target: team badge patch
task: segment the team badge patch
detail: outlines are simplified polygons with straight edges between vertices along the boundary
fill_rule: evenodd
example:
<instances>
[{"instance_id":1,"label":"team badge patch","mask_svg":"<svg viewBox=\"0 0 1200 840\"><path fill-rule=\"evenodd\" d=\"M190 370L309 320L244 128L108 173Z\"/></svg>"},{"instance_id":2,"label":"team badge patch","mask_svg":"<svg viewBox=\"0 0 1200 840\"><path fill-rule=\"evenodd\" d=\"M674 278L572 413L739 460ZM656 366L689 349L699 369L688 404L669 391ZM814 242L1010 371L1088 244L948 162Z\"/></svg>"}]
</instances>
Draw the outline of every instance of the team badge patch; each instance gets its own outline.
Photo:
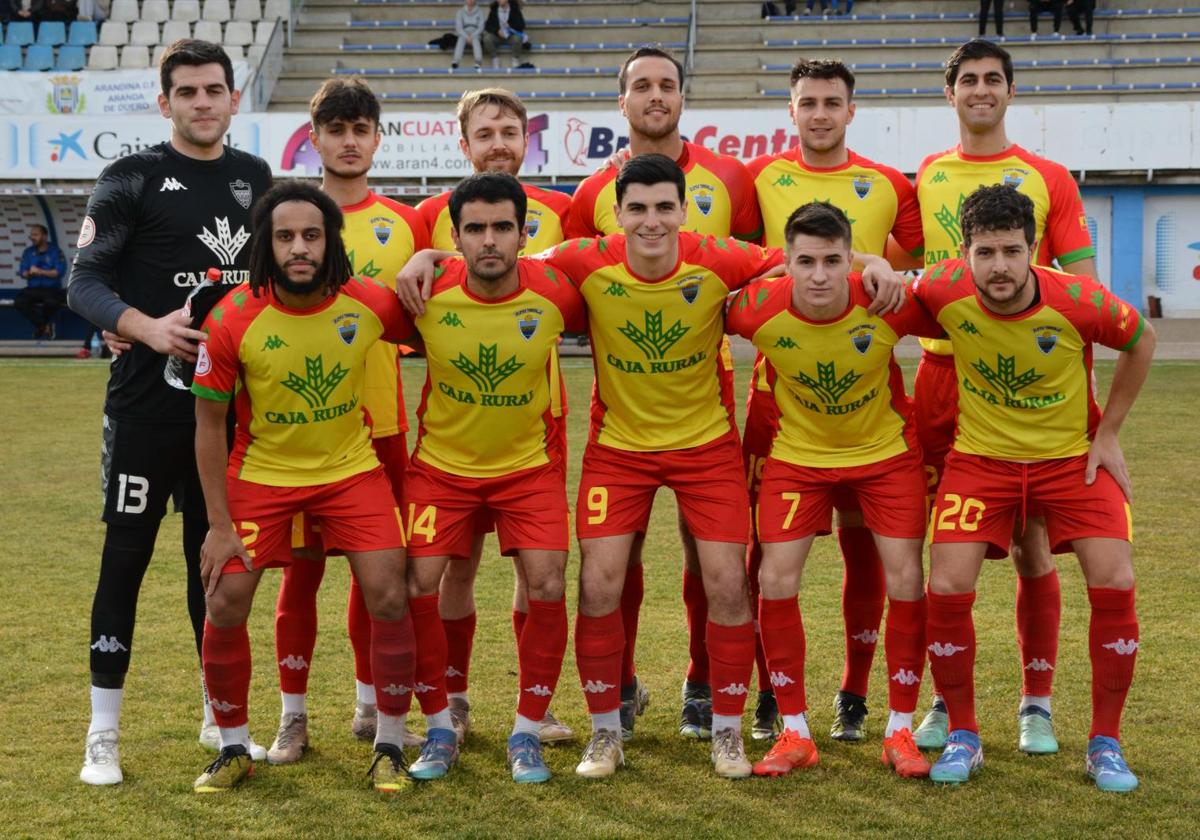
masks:
<instances>
[{"instance_id":1,"label":"team badge patch","mask_svg":"<svg viewBox=\"0 0 1200 840\"><path fill-rule=\"evenodd\" d=\"M1042 327L1036 327L1033 331L1038 349L1045 355L1049 355L1057 344L1059 328L1047 326Z\"/></svg>"},{"instance_id":2,"label":"team badge patch","mask_svg":"<svg viewBox=\"0 0 1200 840\"><path fill-rule=\"evenodd\" d=\"M359 316L358 313L346 313L336 317L333 322L340 337L347 346L352 345L357 335L358 323Z\"/></svg>"},{"instance_id":3,"label":"team badge patch","mask_svg":"<svg viewBox=\"0 0 1200 840\"><path fill-rule=\"evenodd\" d=\"M527 218L526 222L527 228L527 239L531 240L535 238L540 228L540 214L532 210L527 213Z\"/></svg>"},{"instance_id":4,"label":"team badge patch","mask_svg":"<svg viewBox=\"0 0 1200 840\"><path fill-rule=\"evenodd\" d=\"M371 218L370 222L374 235L381 246L386 246L390 238L395 222L392 218L381 216Z\"/></svg>"},{"instance_id":5,"label":"team badge patch","mask_svg":"<svg viewBox=\"0 0 1200 840\"><path fill-rule=\"evenodd\" d=\"M1015 188L1019 188L1029 173L1027 170L1016 168L1008 168L1003 171L1002 185Z\"/></svg>"},{"instance_id":6,"label":"team badge patch","mask_svg":"<svg viewBox=\"0 0 1200 840\"><path fill-rule=\"evenodd\" d=\"M702 276L698 275L691 275L678 281L677 285L684 300L689 305L694 303L699 294L701 286Z\"/></svg>"},{"instance_id":7,"label":"team badge patch","mask_svg":"<svg viewBox=\"0 0 1200 840\"><path fill-rule=\"evenodd\" d=\"M708 216L712 211L714 204L714 189L711 185L705 184L698 184L689 188L691 199L694 204L704 216Z\"/></svg>"},{"instance_id":8,"label":"team badge patch","mask_svg":"<svg viewBox=\"0 0 1200 840\"><path fill-rule=\"evenodd\" d=\"M252 199L252 186L247 182L239 179L229 183L230 190L234 198L243 209L249 209Z\"/></svg>"},{"instance_id":9,"label":"team badge patch","mask_svg":"<svg viewBox=\"0 0 1200 840\"><path fill-rule=\"evenodd\" d=\"M849 332L852 344L856 351L865 355L872 344L874 325L860 325L851 329Z\"/></svg>"},{"instance_id":10,"label":"team badge patch","mask_svg":"<svg viewBox=\"0 0 1200 840\"><path fill-rule=\"evenodd\" d=\"M202 376L208 374L211 369L211 360L207 350L205 342L201 342L198 347L195 371L195 376Z\"/></svg>"},{"instance_id":11,"label":"team badge patch","mask_svg":"<svg viewBox=\"0 0 1200 840\"><path fill-rule=\"evenodd\" d=\"M519 330L523 338L528 341L534 336L543 314L543 310L535 308L526 308L515 313Z\"/></svg>"},{"instance_id":12,"label":"team badge patch","mask_svg":"<svg viewBox=\"0 0 1200 840\"><path fill-rule=\"evenodd\" d=\"M92 217L86 216L82 224L77 242L76 249L81 249L89 245L94 241L96 233L96 228Z\"/></svg>"},{"instance_id":13,"label":"team badge patch","mask_svg":"<svg viewBox=\"0 0 1200 840\"><path fill-rule=\"evenodd\" d=\"M853 179L853 188L856 194L859 199L865 199L870 192L873 185L873 179L866 176L858 176Z\"/></svg>"}]
</instances>

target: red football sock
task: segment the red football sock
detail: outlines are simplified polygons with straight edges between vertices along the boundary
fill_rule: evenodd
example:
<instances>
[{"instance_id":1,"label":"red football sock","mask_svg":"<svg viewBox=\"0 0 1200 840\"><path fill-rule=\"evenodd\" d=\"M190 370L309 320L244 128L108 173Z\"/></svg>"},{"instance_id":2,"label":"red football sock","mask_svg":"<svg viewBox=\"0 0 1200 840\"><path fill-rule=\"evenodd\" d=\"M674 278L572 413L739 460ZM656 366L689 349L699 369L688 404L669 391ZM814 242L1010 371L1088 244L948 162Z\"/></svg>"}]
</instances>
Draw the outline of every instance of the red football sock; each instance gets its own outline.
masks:
<instances>
[{"instance_id":1,"label":"red football sock","mask_svg":"<svg viewBox=\"0 0 1200 840\"><path fill-rule=\"evenodd\" d=\"M246 623L233 627L215 627L206 618L202 648L202 663L205 680L215 720L220 727L231 728L246 725L248 721L248 699L251 671L251 649Z\"/></svg>"},{"instance_id":2,"label":"red football sock","mask_svg":"<svg viewBox=\"0 0 1200 840\"><path fill-rule=\"evenodd\" d=\"M512 612L512 626L516 643L519 647L520 642L528 617L528 612L515 609Z\"/></svg>"},{"instance_id":3,"label":"red football sock","mask_svg":"<svg viewBox=\"0 0 1200 840\"><path fill-rule=\"evenodd\" d=\"M797 597L777 599L760 598L759 624L763 644L766 654L770 684L774 689L780 714L800 714L807 710L804 674L806 651L806 642L801 613Z\"/></svg>"},{"instance_id":4,"label":"red football sock","mask_svg":"<svg viewBox=\"0 0 1200 840\"><path fill-rule=\"evenodd\" d=\"M374 684L371 653L372 633L372 619L366 607L363 591L352 573L347 608L347 620L348 632L354 654L356 679L363 684Z\"/></svg>"},{"instance_id":5,"label":"red football sock","mask_svg":"<svg viewBox=\"0 0 1200 840\"><path fill-rule=\"evenodd\" d=\"M530 598L527 626L530 631L527 635L522 633L518 651L520 688L517 713L531 720L539 721L545 716L561 672L568 632L565 600L553 601L537 601Z\"/></svg>"},{"instance_id":6,"label":"red football sock","mask_svg":"<svg viewBox=\"0 0 1200 840\"><path fill-rule=\"evenodd\" d=\"M976 653L976 642L972 613L975 591L961 594L938 594L927 590L927 609L926 640L931 672L936 675L938 689L946 703L951 730L963 729L978 733L974 701L974 668Z\"/></svg>"},{"instance_id":7,"label":"red football sock","mask_svg":"<svg viewBox=\"0 0 1200 840\"><path fill-rule=\"evenodd\" d=\"M1056 662L1061 611L1061 594L1059 577L1055 569L1041 577L1029 578L1017 576L1016 620L1017 636L1023 672L1023 694L1031 696L1049 696L1052 692L1053 676Z\"/></svg>"},{"instance_id":8,"label":"red football sock","mask_svg":"<svg viewBox=\"0 0 1200 840\"><path fill-rule=\"evenodd\" d=\"M714 715L726 715L741 716L745 706L754 663L754 633L752 620L736 626L726 626L715 624L710 619L706 629L709 661L712 684L712 710Z\"/></svg>"},{"instance_id":9,"label":"red football sock","mask_svg":"<svg viewBox=\"0 0 1200 840\"><path fill-rule=\"evenodd\" d=\"M760 544L752 537L747 552L747 567L752 609L754 617L755 637L755 655L759 692L773 691L769 676L769 670L763 645L759 618L760 612L760 599L759 570L761 565L762 553Z\"/></svg>"},{"instance_id":10,"label":"red football sock","mask_svg":"<svg viewBox=\"0 0 1200 840\"><path fill-rule=\"evenodd\" d=\"M709 666L705 632L708 619L708 603L701 576L691 573L685 568L683 572L683 597L686 613L688 630L689 662L686 679L691 683L709 684Z\"/></svg>"},{"instance_id":11,"label":"red football sock","mask_svg":"<svg viewBox=\"0 0 1200 840\"><path fill-rule=\"evenodd\" d=\"M442 619L447 645L447 660L445 672L446 691L450 693L464 693L468 691L469 670L477 619L477 614L473 612L467 616L457 619Z\"/></svg>"},{"instance_id":12,"label":"red football sock","mask_svg":"<svg viewBox=\"0 0 1200 840\"><path fill-rule=\"evenodd\" d=\"M635 651L640 612L644 591L643 565L639 563L630 565L627 569L621 601L620 611L624 630L625 647L622 656L620 678L622 686L633 685L635 678Z\"/></svg>"},{"instance_id":13,"label":"red football sock","mask_svg":"<svg viewBox=\"0 0 1200 840\"><path fill-rule=\"evenodd\" d=\"M845 566L842 597L846 656L841 690L861 696L867 695L870 672L875 654L886 595L886 584L883 568L871 532L864 527L839 527L837 534Z\"/></svg>"},{"instance_id":14,"label":"red football sock","mask_svg":"<svg viewBox=\"0 0 1200 840\"><path fill-rule=\"evenodd\" d=\"M325 562L297 559L284 568L277 599L275 623L275 644L281 692L291 694L305 694L317 633L317 616L316 597L325 569Z\"/></svg>"},{"instance_id":15,"label":"red football sock","mask_svg":"<svg viewBox=\"0 0 1200 840\"><path fill-rule=\"evenodd\" d=\"M925 661L926 602L924 598L914 601L901 601L888 598L888 604L885 643L885 652L889 677L888 689L889 709L904 713L913 712L917 705Z\"/></svg>"},{"instance_id":16,"label":"red football sock","mask_svg":"<svg viewBox=\"0 0 1200 840\"><path fill-rule=\"evenodd\" d=\"M408 599L416 641L416 662L414 678L414 689L423 713L428 716L448 708L445 676L447 652L447 642L444 627L438 611L439 595L435 594Z\"/></svg>"},{"instance_id":17,"label":"red football sock","mask_svg":"<svg viewBox=\"0 0 1200 840\"><path fill-rule=\"evenodd\" d=\"M1091 619L1089 629L1089 649L1092 666L1092 720L1089 738L1101 735L1119 739L1120 719L1133 676L1139 640L1139 627L1135 606L1135 589L1123 590L1088 587L1088 595L1091 606Z\"/></svg>"},{"instance_id":18,"label":"red football sock","mask_svg":"<svg viewBox=\"0 0 1200 840\"><path fill-rule=\"evenodd\" d=\"M575 647L577 666L581 684L590 714L600 714L618 709L620 705L620 682L622 652L625 646L622 610L617 609L605 616L593 617L578 613L575 628Z\"/></svg>"},{"instance_id":19,"label":"red football sock","mask_svg":"<svg viewBox=\"0 0 1200 840\"><path fill-rule=\"evenodd\" d=\"M376 677L375 683L378 711L386 715L398 716L407 714L410 709L414 683L415 655L416 645L413 620L411 612L401 619L391 621L371 619L371 648L370 655L373 673Z\"/></svg>"}]
</instances>

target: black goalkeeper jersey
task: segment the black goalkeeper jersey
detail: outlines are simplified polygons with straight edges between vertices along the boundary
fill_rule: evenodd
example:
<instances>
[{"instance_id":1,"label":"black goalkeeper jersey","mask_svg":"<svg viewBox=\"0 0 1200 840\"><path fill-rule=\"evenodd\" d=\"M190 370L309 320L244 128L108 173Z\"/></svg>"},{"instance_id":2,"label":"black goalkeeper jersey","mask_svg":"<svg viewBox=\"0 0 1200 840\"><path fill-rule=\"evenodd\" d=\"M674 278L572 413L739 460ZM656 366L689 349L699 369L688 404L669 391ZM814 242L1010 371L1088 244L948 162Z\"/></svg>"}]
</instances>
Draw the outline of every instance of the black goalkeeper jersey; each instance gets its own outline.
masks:
<instances>
[{"instance_id":1,"label":"black goalkeeper jersey","mask_svg":"<svg viewBox=\"0 0 1200 840\"><path fill-rule=\"evenodd\" d=\"M115 161L104 170L94 188L78 242L69 289L72 308L97 325L113 331L121 312L130 306L155 319L180 308L210 267L221 269L224 287L248 281L250 207L271 185L269 164L256 156L227 147L219 160L201 161L180 154L165 142ZM162 422L194 422L194 399L190 392L168 387L163 378L166 357L139 343L113 361L104 412L117 419Z\"/></svg>"}]
</instances>

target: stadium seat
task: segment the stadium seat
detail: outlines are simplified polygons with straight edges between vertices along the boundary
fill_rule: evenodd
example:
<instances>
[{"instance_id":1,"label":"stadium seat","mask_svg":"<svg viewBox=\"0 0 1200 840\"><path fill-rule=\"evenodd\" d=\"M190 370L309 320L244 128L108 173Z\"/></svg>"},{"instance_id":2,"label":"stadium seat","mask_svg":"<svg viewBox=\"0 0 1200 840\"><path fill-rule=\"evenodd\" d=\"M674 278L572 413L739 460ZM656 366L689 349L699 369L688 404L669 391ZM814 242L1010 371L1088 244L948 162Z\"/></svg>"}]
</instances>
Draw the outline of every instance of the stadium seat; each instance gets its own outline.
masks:
<instances>
[{"instance_id":1,"label":"stadium seat","mask_svg":"<svg viewBox=\"0 0 1200 840\"><path fill-rule=\"evenodd\" d=\"M244 49L242 46L222 45L223 49L229 57L232 62L246 61Z\"/></svg>"},{"instance_id":2,"label":"stadium seat","mask_svg":"<svg viewBox=\"0 0 1200 840\"><path fill-rule=\"evenodd\" d=\"M54 70L62 72L73 72L83 70L86 64L86 51L83 46L75 45L65 45L59 48L55 63Z\"/></svg>"},{"instance_id":3,"label":"stadium seat","mask_svg":"<svg viewBox=\"0 0 1200 840\"><path fill-rule=\"evenodd\" d=\"M160 43L159 26L156 22L140 20L132 24L129 42L132 45L154 46Z\"/></svg>"},{"instance_id":4,"label":"stadium seat","mask_svg":"<svg viewBox=\"0 0 1200 840\"><path fill-rule=\"evenodd\" d=\"M98 30L95 21L72 21L69 31L68 44L87 47L97 43L98 39Z\"/></svg>"},{"instance_id":5,"label":"stadium seat","mask_svg":"<svg viewBox=\"0 0 1200 840\"><path fill-rule=\"evenodd\" d=\"M22 68L25 71L38 72L52 70L54 62L54 47L46 45L33 44L27 47L25 53L25 58Z\"/></svg>"},{"instance_id":6,"label":"stadium seat","mask_svg":"<svg viewBox=\"0 0 1200 840\"><path fill-rule=\"evenodd\" d=\"M166 49L166 45L159 45L154 48L152 55L151 62L151 67L158 67L160 64L162 56Z\"/></svg>"},{"instance_id":7,"label":"stadium seat","mask_svg":"<svg viewBox=\"0 0 1200 840\"><path fill-rule=\"evenodd\" d=\"M192 23L200 19L200 5L199 0L175 0L171 17L172 21L180 21Z\"/></svg>"},{"instance_id":8,"label":"stadium seat","mask_svg":"<svg viewBox=\"0 0 1200 840\"><path fill-rule=\"evenodd\" d=\"M200 40L216 43L221 43L222 39L222 29L221 24L215 21L201 20L195 24L193 32L193 38Z\"/></svg>"},{"instance_id":9,"label":"stadium seat","mask_svg":"<svg viewBox=\"0 0 1200 840\"><path fill-rule=\"evenodd\" d=\"M229 0L204 0L201 18L204 20L222 22L228 21L232 16Z\"/></svg>"},{"instance_id":10,"label":"stadium seat","mask_svg":"<svg viewBox=\"0 0 1200 840\"><path fill-rule=\"evenodd\" d=\"M257 67L261 62L266 50L266 45L260 44L253 44L247 48L247 60L251 67Z\"/></svg>"},{"instance_id":11,"label":"stadium seat","mask_svg":"<svg viewBox=\"0 0 1200 840\"><path fill-rule=\"evenodd\" d=\"M236 0L233 10L232 18L235 20L255 22L262 19L261 6L259 0Z\"/></svg>"},{"instance_id":12,"label":"stadium seat","mask_svg":"<svg viewBox=\"0 0 1200 840\"><path fill-rule=\"evenodd\" d=\"M138 20L140 16L139 13L137 0L112 0L108 20L117 23L130 23Z\"/></svg>"},{"instance_id":13,"label":"stadium seat","mask_svg":"<svg viewBox=\"0 0 1200 840\"><path fill-rule=\"evenodd\" d=\"M149 48L145 45L129 45L122 47L120 54L119 66L123 69L144 69L150 66Z\"/></svg>"},{"instance_id":14,"label":"stadium seat","mask_svg":"<svg viewBox=\"0 0 1200 840\"><path fill-rule=\"evenodd\" d=\"M100 32L99 43L103 45L116 46L121 46L128 43L128 25L123 22L106 21L101 25Z\"/></svg>"},{"instance_id":15,"label":"stadium seat","mask_svg":"<svg viewBox=\"0 0 1200 840\"><path fill-rule=\"evenodd\" d=\"M253 43L253 27L250 22L234 20L227 23L225 27L223 43L227 46L245 46Z\"/></svg>"},{"instance_id":16,"label":"stadium seat","mask_svg":"<svg viewBox=\"0 0 1200 840\"><path fill-rule=\"evenodd\" d=\"M255 34L254 43L260 45L265 45L269 44L272 33L276 24L276 20L261 20L255 26Z\"/></svg>"},{"instance_id":17,"label":"stadium seat","mask_svg":"<svg viewBox=\"0 0 1200 840\"><path fill-rule=\"evenodd\" d=\"M290 0L265 0L263 16L264 20L278 20L276 19L288 20L290 16L291 4Z\"/></svg>"},{"instance_id":18,"label":"stadium seat","mask_svg":"<svg viewBox=\"0 0 1200 840\"><path fill-rule=\"evenodd\" d=\"M149 21L157 23L163 23L170 20L170 13L167 0L144 0L142 7L140 20L145 21Z\"/></svg>"},{"instance_id":19,"label":"stadium seat","mask_svg":"<svg viewBox=\"0 0 1200 840\"><path fill-rule=\"evenodd\" d=\"M33 23L28 21L15 21L9 23L5 35L5 45L20 47L34 43L35 40Z\"/></svg>"},{"instance_id":20,"label":"stadium seat","mask_svg":"<svg viewBox=\"0 0 1200 840\"><path fill-rule=\"evenodd\" d=\"M59 21L44 21L37 28L37 38L36 43L40 45L53 47L58 46L66 42L66 27L64 23Z\"/></svg>"},{"instance_id":21,"label":"stadium seat","mask_svg":"<svg viewBox=\"0 0 1200 840\"><path fill-rule=\"evenodd\" d=\"M160 43L164 45L168 45L178 40L191 38L191 25L188 21L172 20L163 24L161 34Z\"/></svg>"},{"instance_id":22,"label":"stadium seat","mask_svg":"<svg viewBox=\"0 0 1200 840\"><path fill-rule=\"evenodd\" d=\"M98 44L91 47L88 54L87 70L111 70L117 68L118 54L116 45Z\"/></svg>"},{"instance_id":23,"label":"stadium seat","mask_svg":"<svg viewBox=\"0 0 1200 840\"><path fill-rule=\"evenodd\" d=\"M20 69L22 64L22 51L19 46L5 45L0 45L0 70L4 70L8 71Z\"/></svg>"}]
</instances>

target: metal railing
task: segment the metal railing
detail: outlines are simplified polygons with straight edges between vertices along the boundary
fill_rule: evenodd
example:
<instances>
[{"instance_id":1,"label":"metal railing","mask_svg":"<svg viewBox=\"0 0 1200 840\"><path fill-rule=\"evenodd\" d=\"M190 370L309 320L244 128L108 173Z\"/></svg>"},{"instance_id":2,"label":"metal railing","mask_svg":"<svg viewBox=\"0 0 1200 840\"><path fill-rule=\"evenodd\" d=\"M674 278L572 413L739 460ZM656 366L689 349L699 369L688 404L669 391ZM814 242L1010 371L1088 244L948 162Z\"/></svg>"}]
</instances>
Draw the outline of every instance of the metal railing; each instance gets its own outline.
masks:
<instances>
[{"instance_id":1,"label":"metal railing","mask_svg":"<svg viewBox=\"0 0 1200 840\"><path fill-rule=\"evenodd\" d=\"M685 94L689 93L694 65L695 46L697 37L698 20L697 0L691 0L689 18L685 70Z\"/></svg>"},{"instance_id":2,"label":"metal railing","mask_svg":"<svg viewBox=\"0 0 1200 840\"><path fill-rule=\"evenodd\" d=\"M291 46L296 22L305 0L291 0L289 16L287 20L277 20L265 49L256 65L251 66L247 82L243 89L243 96L246 100L246 111L262 111L267 109L275 86L282 72L285 49Z\"/></svg>"}]
</instances>

